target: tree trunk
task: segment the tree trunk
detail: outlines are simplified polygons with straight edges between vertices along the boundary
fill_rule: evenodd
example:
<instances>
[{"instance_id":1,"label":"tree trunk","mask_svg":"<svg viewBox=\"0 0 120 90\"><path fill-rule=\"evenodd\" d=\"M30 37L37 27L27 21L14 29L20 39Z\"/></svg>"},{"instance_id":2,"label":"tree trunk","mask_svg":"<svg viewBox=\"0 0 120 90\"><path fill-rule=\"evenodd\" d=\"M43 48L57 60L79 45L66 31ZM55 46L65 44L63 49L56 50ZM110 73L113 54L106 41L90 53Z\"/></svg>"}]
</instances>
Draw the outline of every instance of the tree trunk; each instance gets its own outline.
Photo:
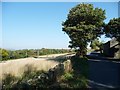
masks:
<instances>
[{"instance_id":1,"label":"tree trunk","mask_svg":"<svg viewBox=\"0 0 120 90\"><path fill-rule=\"evenodd\" d=\"M85 56L87 54L87 50L85 49L80 49L82 50L77 50L76 56L78 57L81 56Z\"/></svg>"},{"instance_id":2,"label":"tree trunk","mask_svg":"<svg viewBox=\"0 0 120 90\"><path fill-rule=\"evenodd\" d=\"M78 50L76 54L77 58L78 57L82 55L80 50Z\"/></svg>"}]
</instances>

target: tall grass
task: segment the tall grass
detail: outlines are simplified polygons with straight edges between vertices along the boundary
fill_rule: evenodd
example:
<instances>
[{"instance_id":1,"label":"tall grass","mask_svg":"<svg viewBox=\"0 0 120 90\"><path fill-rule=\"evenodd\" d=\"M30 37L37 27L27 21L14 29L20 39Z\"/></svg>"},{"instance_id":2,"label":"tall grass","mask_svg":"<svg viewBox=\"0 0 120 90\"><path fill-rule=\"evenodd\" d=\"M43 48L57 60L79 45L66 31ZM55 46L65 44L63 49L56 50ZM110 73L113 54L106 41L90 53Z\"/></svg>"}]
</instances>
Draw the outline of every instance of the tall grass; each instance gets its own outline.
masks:
<instances>
[{"instance_id":1,"label":"tall grass","mask_svg":"<svg viewBox=\"0 0 120 90\"><path fill-rule=\"evenodd\" d=\"M0 79L5 77L3 76L6 74L10 74L17 77L23 76L22 75L26 69L33 69L37 71L38 70L42 70L46 71L58 64L58 62L54 61L50 60L52 61L48 60L41 60L33 58L23 58L25 59L20 59L9 61L4 62L0 63L0 68L1 66L0 71ZM33 66L31 68L27 68L30 66Z\"/></svg>"},{"instance_id":2,"label":"tall grass","mask_svg":"<svg viewBox=\"0 0 120 90\"><path fill-rule=\"evenodd\" d=\"M39 87L48 88L52 87L61 88L85 88L87 87L87 83L86 78L88 74L88 63L86 62L87 58L85 58L73 57L72 59L71 57L72 69L74 70L67 72L63 73L61 77L61 74L58 79L57 77L58 80L53 81L48 79L52 79L48 77L49 75L47 73L48 69L52 68L58 64L58 63L60 63L55 60L40 60L37 58L30 58L22 59L18 60L8 61L4 63L2 63L2 67L3 65L4 67L2 75L4 77L2 78L3 82L3 88L6 90L10 88L16 88L20 90L22 90L24 88L28 90L28 89L35 88L41 88ZM60 58L54 58L58 60ZM47 75L47 77L46 78L45 76Z\"/></svg>"}]
</instances>

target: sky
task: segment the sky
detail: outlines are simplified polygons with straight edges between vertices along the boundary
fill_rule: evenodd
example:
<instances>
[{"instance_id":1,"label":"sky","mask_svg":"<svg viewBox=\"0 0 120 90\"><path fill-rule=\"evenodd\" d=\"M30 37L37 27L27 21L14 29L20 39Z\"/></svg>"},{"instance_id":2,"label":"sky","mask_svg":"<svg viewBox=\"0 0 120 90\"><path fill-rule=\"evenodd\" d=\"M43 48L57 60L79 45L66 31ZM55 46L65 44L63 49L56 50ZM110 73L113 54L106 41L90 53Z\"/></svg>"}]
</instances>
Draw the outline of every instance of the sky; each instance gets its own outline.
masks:
<instances>
[{"instance_id":1,"label":"sky","mask_svg":"<svg viewBox=\"0 0 120 90\"><path fill-rule=\"evenodd\" d=\"M0 47L2 47L8 49L29 49L48 48L57 48L61 49L62 48L68 48L69 42L70 39L69 39L68 35L63 32L62 29L62 22L66 20L68 14L70 9L80 3L76 2L2 2L2 31L0 31L1 34L2 32L2 39L0 39ZM98 7L106 10L106 14L107 18L105 21L107 24L109 21L109 20L115 17L118 17L118 3L116 2L92 2L94 3L88 2L94 5L94 7ZM101 38L102 41L105 41L110 40L104 37ZM1 2L0 4L1 6Z\"/></svg>"}]
</instances>

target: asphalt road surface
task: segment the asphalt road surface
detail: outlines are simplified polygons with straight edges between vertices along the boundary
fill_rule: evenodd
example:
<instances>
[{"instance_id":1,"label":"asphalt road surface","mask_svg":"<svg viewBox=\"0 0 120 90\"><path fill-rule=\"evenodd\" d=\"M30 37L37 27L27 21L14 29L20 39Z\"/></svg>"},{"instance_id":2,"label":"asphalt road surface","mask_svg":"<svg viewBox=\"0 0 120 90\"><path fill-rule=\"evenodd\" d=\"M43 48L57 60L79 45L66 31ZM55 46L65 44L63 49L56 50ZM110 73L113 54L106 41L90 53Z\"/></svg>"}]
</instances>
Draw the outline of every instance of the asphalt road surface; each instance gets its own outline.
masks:
<instances>
[{"instance_id":1,"label":"asphalt road surface","mask_svg":"<svg viewBox=\"0 0 120 90\"><path fill-rule=\"evenodd\" d=\"M89 65L89 78L88 76L89 86L92 88L114 88L119 87L120 89L120 62L112 62L108 60L96 59L89 59L88 63Z\"/></svg>"}]
</instances>

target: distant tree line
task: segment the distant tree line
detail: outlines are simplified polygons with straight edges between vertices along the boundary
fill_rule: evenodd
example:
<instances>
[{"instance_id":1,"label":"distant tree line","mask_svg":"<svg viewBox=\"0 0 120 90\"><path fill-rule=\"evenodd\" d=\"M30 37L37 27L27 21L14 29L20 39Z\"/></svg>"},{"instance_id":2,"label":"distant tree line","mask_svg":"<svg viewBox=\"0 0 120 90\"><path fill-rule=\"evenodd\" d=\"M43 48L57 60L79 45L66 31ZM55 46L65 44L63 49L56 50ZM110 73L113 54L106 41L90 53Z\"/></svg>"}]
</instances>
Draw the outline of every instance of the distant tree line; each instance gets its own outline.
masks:
<instances>
[{"instance_id":1,"label":"distant tree line","mask_svg":"<svg viewBox=\"0 0 120 90\"><path fill-rule=\"evenodd\" d=\"M41 55L55 54L66 53L68 53L72 51L69 49L48 49L44 48L40 49L30 49L16 50L8 50L0 48L0 61L2 61L10 59L26 58L27 57L33 57Z\"/></svg>"}]
</instances>

